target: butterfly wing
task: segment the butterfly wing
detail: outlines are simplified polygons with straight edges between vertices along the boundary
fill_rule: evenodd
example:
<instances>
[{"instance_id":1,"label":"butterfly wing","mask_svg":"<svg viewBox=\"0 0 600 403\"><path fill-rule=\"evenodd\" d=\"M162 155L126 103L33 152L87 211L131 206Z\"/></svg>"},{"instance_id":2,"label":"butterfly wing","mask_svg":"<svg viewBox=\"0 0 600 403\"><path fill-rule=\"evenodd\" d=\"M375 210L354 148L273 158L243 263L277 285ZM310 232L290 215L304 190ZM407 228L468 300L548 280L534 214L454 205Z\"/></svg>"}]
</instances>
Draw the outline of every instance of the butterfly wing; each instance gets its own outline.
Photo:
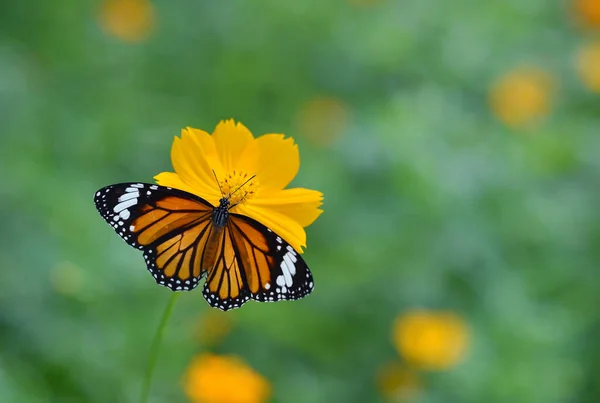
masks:
<instances>
[{"instance_id":1,"label":"butterfly wing","mask_svg":"<svg viewBox=\"0 0 600 403\"><path fill-rule=\"evenodd\" d=\"M217 255L214 266L208 269L208 273L206 277L206 281L203 287L203 296L210 305L225 311L240 307L251 298L246 282L247 282L243 268L240 261L237 256L229 225L225 225L222 229L217 245Z\"/></svg>"},{"instance_id":2,"label":"butterfly wing","mask_svg":"<svg viewBox=\"0 0 600 403\"><path fill-rule=\"evenodd\" d=\"M229 214L228 224L223 231L219 262L208 274L203 290L204 297L211 306L226 310L238 307L250 299L265 302L299 299L309 294L314 288L313 276L302 258L285 240L257 221L243 215Z\"/></svg>"},{"instance_id":3,"label":"butterfly wing","mask_svg":"<svg viewBox=\"0 0 600 403\"><path fill-rule=\"evenodd\" d=\"M248 217L230 213L226 226L220 227L213 225L212 216L215 207L201 198L180 190L144 183L122 183L100 189L95 196L95 205L102 216L128 244L142 251L148 269L158 283L175 291L190 290L196 287L203 275L207 274L202 294L210 305L226 311L241 306L250 299L266 302L299 299L309 294L314 287L312 275L303 259L287 242L262 224Z\"/></svg>"},{"instance_id":4,"label":"butterfly wing","mask_svg":"<svg viewBox=\"0 0 600 403\"><path fill-rule=\"evenodd\" d=\"M158 284L164 285L175 291L188 290L195 288L203 274L202 267L207 267L206 260L211 258L205 254L207 249L209 253L213 249L204 247L215 239L214 228L211 218L214 207L203 199L183 191L146 183L123 183L105 187L96 192L94 200L97 209L106 222L130 245L142 251L148 269Z\"/></svg>"}]
</instances>

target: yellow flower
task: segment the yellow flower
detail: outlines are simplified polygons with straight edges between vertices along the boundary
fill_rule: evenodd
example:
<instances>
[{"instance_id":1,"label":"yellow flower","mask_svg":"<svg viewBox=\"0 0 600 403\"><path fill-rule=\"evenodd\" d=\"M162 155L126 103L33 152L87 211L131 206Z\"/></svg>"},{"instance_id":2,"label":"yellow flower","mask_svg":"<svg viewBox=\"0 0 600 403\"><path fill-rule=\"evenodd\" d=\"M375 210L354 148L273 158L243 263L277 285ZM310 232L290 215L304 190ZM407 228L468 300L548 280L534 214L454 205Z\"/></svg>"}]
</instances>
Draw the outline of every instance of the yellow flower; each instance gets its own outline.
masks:
<instances>
[{"instance_id":1,"label":"yellow flower","mask_svg":"<svg viewBox=\"0 0 600 403\"><path fill-rule=\"evenodd\" d=\"M102 6L99 24L105 32L122 40L129 42L138 42L146 38L155 26L155 15L153 5L147 0L105 0Z\"/></svg>"},{"instance_id":2,"label":"yellow flower","mask_svg":"<svg viewBox=\"0 0 600 403\"><path fill-rule=\"evenodd\" d=\"M600 27L600 0L573 0L573 8L577 19L585 25L589 27Z\"/></svg>"},{"instance_id":3,"label":"yellow flower","mask_svg":"<svg viewBox=\"0 0 600 403\"><path fill-rule=\"evenodd\" d=\"M257 373L240 359L234 356L223 356L207 353L194 358L187 370L184 379L184 390L189 399L194 403L260 403L268 400L271 393L271 387L268 381L261 375Z\"/></svg>"},{"instance_id":4,"label":"yellow flower","mask_svg":"<svg viewBox=\"0 0 600 403\"><path fill-rule=\"evenodd\" d=\"M577 52L576 66L579 77L584 86L591 91L600 93L600 41L597 41L584 46Z\"/></svg>"},{"instance_id":5,"label":"yellow flower","mask_svg":"<svg viewBox=\"0 0 600 403\"><path fill-rule=\"evenodd\" d=\"M284 239L301 254L306 242L306 234L304 228L312 223L323 212L319 207L322 203L322 192L300 188L284 189L297 174L300 162L298 148L292 138L285 139L283 134L266 134L255 139L245 126L232 120L219 122L212 135L204 131L192 128L182 129L181 138L175 137L171 152L171 157L175 173L165 171L154 177L158 184L183 190L201 197L217 207L222 193L230 196L233 207L230 211L250 217L260 222Z\"/></svg>"},{"instance_id":6,"label":"yellow flower","mask_svg":"<svg viewBox=\"0 0 600 403\"><path fill-rule=\"evenodd\" d=\"M552 81L549 75L540 69L534 68L520 68L509 73L499 78L490 91L489 99L492 110L503 122L509 126L516 127L521 127L529 125L538 119L548 114L550 107L550 97L552 90Z\"/></svg>"},{"instance_id":7,"label":"yellow flower","mask_svg":"<svg viewBox=\"0 0 600 403\"><path fill-rule=\"evenodd\" d=\"M382 396L393 402L402 401L415 397L421 388L421 383L417 374L413 371L397 362L389 362L381 367L377 375L377 385Z\"/></svg>"},{"instance_id":8,"label":"yellow flower","mask_svg":"<svg viewBox=\"0 0 600 403\"><path fill-rule=\"evenodd\" d=\"M456 364L464 355L468 344L469 334L467 326L459 316L450 312L433 312L422 310L414 310L398 317L393 326L393 340L396 348L403 358L410 364L424 369L439 370L446 369Z\"/></svg>"}]
</instances>

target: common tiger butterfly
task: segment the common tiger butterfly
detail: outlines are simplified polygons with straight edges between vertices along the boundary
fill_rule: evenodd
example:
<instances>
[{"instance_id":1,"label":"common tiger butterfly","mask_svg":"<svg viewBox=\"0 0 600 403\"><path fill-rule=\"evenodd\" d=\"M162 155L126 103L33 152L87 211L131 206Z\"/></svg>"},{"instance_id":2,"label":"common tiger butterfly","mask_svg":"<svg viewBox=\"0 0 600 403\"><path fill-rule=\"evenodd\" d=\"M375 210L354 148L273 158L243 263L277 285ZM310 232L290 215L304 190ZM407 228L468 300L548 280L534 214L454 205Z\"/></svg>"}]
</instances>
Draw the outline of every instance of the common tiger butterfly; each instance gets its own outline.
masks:
<instances>
[{"instance_id":1,"label":"common tiger butterfly","mask_svg":"<svg viewBox=\"0 0 600 403\"><path fill-rule=\"evenodd\" d=\"M217 208L200 197L184 191L152 184L134 182L111 185L97 191L94 198L95 206L103 218L129 245L142 251L148 269L157 283L176 291L194 290L202 278L206 277L202 294L210 306L226 311L241 306L250 299L263 302L300 299L310 293L314 286L312 274L301 256L283 239L264 225L249 217L231 212L230 195L223 195Z\"/></svg>"}]
</instances>

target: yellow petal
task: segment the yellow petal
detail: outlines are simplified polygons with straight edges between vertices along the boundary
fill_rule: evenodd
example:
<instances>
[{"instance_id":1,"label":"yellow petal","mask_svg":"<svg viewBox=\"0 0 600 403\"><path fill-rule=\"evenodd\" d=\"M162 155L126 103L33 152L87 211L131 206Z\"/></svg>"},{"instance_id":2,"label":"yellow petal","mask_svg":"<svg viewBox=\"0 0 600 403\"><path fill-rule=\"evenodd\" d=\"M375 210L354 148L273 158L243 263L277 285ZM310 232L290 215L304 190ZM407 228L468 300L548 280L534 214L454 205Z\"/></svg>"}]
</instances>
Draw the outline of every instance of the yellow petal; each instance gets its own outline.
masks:
<instances>
[{"instance_id":1,"label":"yellow petal","mask_svg":"<svg viewBox=\"0 0 600 403\"><path fill-rule=\"evenodd\" d=\"M301 226L306 227L314 222L323 211L317 207L322 206L323 195L321 192L302 188L291 188L268 193L268 197L259 197L252 199L251 203L256 206L275 211L284 215L299 223Z\"/></svg>"},{"instance_id":2,"label":"yellow petal","mask_svg":"<svg viewBox=\"0 0 600 403\"><path fill-rule=\"evenodd\" d=\"M302 247L306 246L306 233L301 225L296 221L285 215L270 209L254 205L250 203L247 203L236 206L235 213L245 215L258 221L270 229L276 234L285 240L299 253L303 253Z\"/></svg>"},{"instance_id":3,"label":"yellow petal","mask_svg":"<svg viewBox=\"0 0 600 403\"><path fill-rule=\"evenodd\" d=\"M196 129L188 128L182 130L181 138L175 137L172 148L171 157L173 166L181 181L195 194L207 200L212 203L215 198L218 200L219 192L217 183L213 173L213 169L217 172L222 174L223 170L220 163L214 143L208 133Z\"/></svg>"},{"instance_id":4,"label":"yellow petal","mask_svg":"<svg viewBox=\"0 0 600 403\"><path fill-rule=\"evenodd\" d=\"M289 184L296 175L299 169L300 161L298 148L295 144L293 138L284 139L284 135L280 134L266 134L256 139L257 150L248 149L258 153L255 171L258 181L261 183L261 191L280 190Z\"/></svg>"},{"instance_id":5,"label":"yellow petal","mask_svg":"<svg viewBox=\"0 0 600 403\"><path fill-rule=\"evenodd\" d=\"M198 194L197 189L185 183L177 173L169 172L163 172L153 177L157 184L163 186L181 190L193 194L198 195ZM203 191L204 195L199 195L199 196L214 205L218 205L219 195L214 196L210 197L206 197L206 193Z\"/></svg>"},{"instance_id":6,"label":"yellow petal","mask_svg":"<svg viewBox=\"0 0 600 403\"><path fill-rule=\"evenodd\" d=\"M225 121L221 121L214 130L212 137L225 172L230 172L235 169L239 169L238 162L243 152L246 148L254 139L250 131L241 123L235 123L233 119Z\"/></svg>"}]
</instances>

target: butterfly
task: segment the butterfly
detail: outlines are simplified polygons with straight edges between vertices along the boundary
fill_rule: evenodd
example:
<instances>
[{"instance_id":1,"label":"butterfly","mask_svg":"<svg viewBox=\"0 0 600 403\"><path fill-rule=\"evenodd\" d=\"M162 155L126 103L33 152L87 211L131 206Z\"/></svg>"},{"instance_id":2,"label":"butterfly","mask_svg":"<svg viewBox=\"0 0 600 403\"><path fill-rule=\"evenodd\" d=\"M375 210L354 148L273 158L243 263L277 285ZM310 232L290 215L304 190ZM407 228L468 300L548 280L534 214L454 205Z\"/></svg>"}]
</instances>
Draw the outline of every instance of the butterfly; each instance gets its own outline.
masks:
<instances>
[{"instance_id":1,"label":"butterfly","mask_svg":"<svg viewBox=\"0 0 600 403\"><path fill-rule=\"evenodd\" d=\"M249 217L231 212L230 195L224 195L216 207L196 195L180 190L147 183L122 183L108 186L96 191L94 199L95 205L101 216L129 245L142 251L147 268L157 283L176 291L186 291L194 289L205 276L202 293L209 305L225 311L240 307L250 299L263 302L299 299L309 294L314 287L312 274L300 254L283 239L264 225Z\"/></svg>"}]
</instances>

